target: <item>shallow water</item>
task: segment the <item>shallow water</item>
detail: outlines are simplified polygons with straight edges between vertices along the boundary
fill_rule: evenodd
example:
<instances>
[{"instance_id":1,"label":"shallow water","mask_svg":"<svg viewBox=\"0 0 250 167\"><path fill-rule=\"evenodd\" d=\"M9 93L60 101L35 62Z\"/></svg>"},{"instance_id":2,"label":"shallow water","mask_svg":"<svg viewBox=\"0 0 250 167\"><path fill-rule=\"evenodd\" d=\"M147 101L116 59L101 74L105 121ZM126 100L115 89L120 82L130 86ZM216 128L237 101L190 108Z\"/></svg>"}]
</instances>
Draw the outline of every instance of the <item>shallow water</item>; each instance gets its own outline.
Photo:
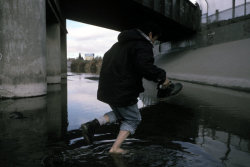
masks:
<instances>
[{"instance_id":1,"label":"shallow water","mask_svg":"<svg viewBox=\"0 0 250 167\"><path fill-rule=\"evenodd\" d=\"M48 89L49 91L48 95L40 97L14 100L4 100L0 101L0 167L38 167L42 166L51 167L62 167L66 166L83 167L104 167L108 166L125 167L160 167L171 166L184 167L188 166L192 167L241 166L249 167L250 161L250 94L226 89L198 85L187 83L183 83L184 87L183 91L178 95L170 98L163 102L159 102L155 97L156 92L151 83L145 82L146 91L139 102L143 121L138 128L135 134L125 141L123 148L128 149L129 153L125 155L110 155L108 152L119 130L118 124L105 126L98 129L95 138L95 142L91 145L86 145L78 128L82 122L86 122L102 115L106 112L110 110L109 106L96 100L97 80L95 75L87 74L78 74L70 73L66 82L60 85L49 85Z\"/></svg>"}]
</instances>

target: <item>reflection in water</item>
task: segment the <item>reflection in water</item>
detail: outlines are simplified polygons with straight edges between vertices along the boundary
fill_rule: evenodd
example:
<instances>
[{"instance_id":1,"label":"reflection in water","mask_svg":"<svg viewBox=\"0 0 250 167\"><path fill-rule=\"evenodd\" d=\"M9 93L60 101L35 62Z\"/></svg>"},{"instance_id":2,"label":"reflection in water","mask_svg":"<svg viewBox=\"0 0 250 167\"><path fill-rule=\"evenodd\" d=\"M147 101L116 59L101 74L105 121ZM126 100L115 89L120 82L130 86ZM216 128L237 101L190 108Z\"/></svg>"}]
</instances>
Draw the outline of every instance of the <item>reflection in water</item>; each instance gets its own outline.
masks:
<instances>
[{"instance_id":1,"label":"reflection in water","mask_svg":"<svg viewBox=\"0 0 250 167\"><path fill-rule=\"evenodd\" d=\"M67 120L67 110L64 109L67 102L67 96L65 92L67 92L67 86L65 82L61 85L48 85L49 94L45 96L29 98L4 100L0 101L0 167L14 167L18 166L25 167L32 167L41 166L41 161L45 155L49 153L50 151L48 146L51 141L57 141L61 139L63 134L66 134Z\"/></svg>"},{"instance_id":2,"label":"reflection in water","mask_svg":"<svg viewBox=\"0 0 250 167\"><path fill-rule=\"evenodd\" d=\"M131 151L125 155L110 155L108 152L114 141L119 130L118 124L104 126L97 130L95 137L95 142L91 145L87 145L84 141L79 128L81 123L88 121L105 113L110 110L109 106L96 100L97 80L98 76L87 74L71 74L68 78L68 82L60 85L48 85L48 95L40 97L11 100L4 100L0 101L0 167L34 167L38 166L55 167L69 166L80 167L101 167L105 166L126 167L160 167L167 166L186 167L207 166L211 167L220 166L248 166L250 163L250 146L249 142L250 136L250 95L246 93L212 87L183 83L184 87L183 91L178 95L171 98L163 102L158 102L155 98L156 89L151 86L149 82L145 82L145 86L147 90L141 97L141 111L143 120L139 126L136 134L127 139L124 144L124 148Z\"/></svg>"},{"instance_id":3,"label":"reflection in water","mask_svg":"<svg viewBox=\"0 0 250 167\"><path fill-rule=\"evenodd\" d=\"M98 81L95 80L85 79L85 77L95 78L95 75L86 74L84 75L78 75L68 76L68 106L69 116L68 114L69 125L68 130L71 130L79 128L81 124L95 118L100 116L110 110L109 106L99 101L97 101L96 97L97 87Z\"/></svg>"},{"instance_id":4,"label":"reflection in water","mask_svg":"<svg viewBox=\"0 0 250 167\"><path fill-rule=\"evenodd\" d=\"M195 143L201 146L204 150L227 166L247 166L250 162L249 156L250 146L249 142L250 136L250 94L248 93L219 88L188 83L183 83L185 87L180 94L165 101L166 107L160 107L163 109L168 109L167 105L171 104L176 105L182 108L184 107L189 108L197 117L198 136L195 139ZM144 85L147 91L141 97L145 105L152 105L158 102L155 98L156 91L150 82L145 82ZM181 114L181 116L185 116Z\"/></svg>"},{"instance_id":5,"label":"reflection in water","mask_svg":"<svg viewBox=\"0 0 250 167\"><path fill-rule=\"evenodd\" d=\"M16 100L7 100L1 101L0 109L1 113L0 128L0 166L29 166L33 165L36 166L40 164L40 158L43 153L43 148L47 147L45 144L47 140L47 125L46 102L46 97L39 97L37 98L31 98ZM22 119L13 119L9 117L13 112L21 113L25 117Z\"/></svg>"}]
</instances>

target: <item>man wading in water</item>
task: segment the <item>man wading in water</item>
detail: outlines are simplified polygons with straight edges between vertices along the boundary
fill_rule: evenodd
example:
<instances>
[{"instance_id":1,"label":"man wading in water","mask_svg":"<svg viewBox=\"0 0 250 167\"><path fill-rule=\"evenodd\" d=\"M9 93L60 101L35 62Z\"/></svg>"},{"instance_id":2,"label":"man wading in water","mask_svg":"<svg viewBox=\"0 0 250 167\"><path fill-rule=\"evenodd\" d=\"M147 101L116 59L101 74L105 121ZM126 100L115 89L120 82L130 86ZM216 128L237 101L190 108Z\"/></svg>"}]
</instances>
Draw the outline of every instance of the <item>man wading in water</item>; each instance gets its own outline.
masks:
<instances>
[{"instance_id":1,"label":"man wading in water","mask_svg":"<svg viewBox=\"0 0 250 167\"><path fill-rule=\"evenodd\" d=\"M112 110L99 118L81 125L81 128L85 139L89 144L93 142L93 138L95 129L102 125L109 123L115 123L116 121L120 121L120 130L116 140L109 151L111 153L126 153L127 151L122 149L121 145L126 138L131 134L134 134L137 127L141 121L141 115L137 105L139 94L144 91L142 83L142 78L162 84L163 87L168 88L170 83L166 76L166 72L162 69L154 65L154 57L152 49L154 41L160 37L161 31L157 25L153 24L145 24L137 29L126 30L120 33L118 37L118 42L113 45L104 55L103 62L100 74L99 84L97 96L98 100L103 102L109 104Z\"/></svg>"}]
</instances>

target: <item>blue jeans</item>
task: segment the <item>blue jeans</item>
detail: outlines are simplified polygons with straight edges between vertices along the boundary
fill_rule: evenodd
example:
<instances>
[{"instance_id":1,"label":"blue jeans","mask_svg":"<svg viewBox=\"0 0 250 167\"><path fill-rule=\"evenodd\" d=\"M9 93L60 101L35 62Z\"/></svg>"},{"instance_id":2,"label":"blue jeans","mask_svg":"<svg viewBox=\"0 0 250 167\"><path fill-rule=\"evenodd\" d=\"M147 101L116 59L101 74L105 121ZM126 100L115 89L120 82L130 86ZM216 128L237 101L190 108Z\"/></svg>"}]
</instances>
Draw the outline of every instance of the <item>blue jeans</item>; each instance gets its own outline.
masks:
<instances>
[{"instance_id":1,"label":"blue jeans","mask_svg":"<svg viewBox=\"0 0 250 167\"><path fill-rule=\"evenodd\" d=\"M121 120L120 130L128 131L131 133L129 134L134 134L137 127L140 124L141 120L141 115L138 108L137 104L135 104L130 106L124 107L115 107L110 105L113 111L111 111L105 114L106 115L109 117L109 123L114 123L119 120L120 122Z\"/></svg>"}]
</instances>

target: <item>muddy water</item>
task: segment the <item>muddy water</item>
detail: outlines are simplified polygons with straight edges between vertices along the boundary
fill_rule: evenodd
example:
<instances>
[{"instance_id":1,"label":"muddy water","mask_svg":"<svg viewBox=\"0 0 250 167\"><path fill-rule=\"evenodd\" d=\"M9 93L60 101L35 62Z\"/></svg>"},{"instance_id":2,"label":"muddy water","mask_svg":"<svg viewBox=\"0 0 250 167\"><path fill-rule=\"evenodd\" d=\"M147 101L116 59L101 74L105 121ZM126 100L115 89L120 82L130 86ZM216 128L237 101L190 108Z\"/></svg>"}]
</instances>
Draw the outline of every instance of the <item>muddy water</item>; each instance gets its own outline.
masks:
<instances>
[{"instance_id":1,"label":"muddy water","mask_svg":"<svg viewBox=\"0 0 250 167\"><path fill-rule=\"evenodd\" d=\"M60 85L48 85L49 92L47 96L14 100L0 100L0 167L38 167L42 166L51 167L67 167L71 166L78 167L104 167L108 166L125 167L160 167L171 166L184 167L188 166L193 167L240 166L249 166L250 162L250 94L226 89L183 83L184 87L183 91L178 95L160 103L155 98L155 90L149 82L144 83L147 90L139 102L143 120L135 134L125 141L123 148L130 150L129 154L123 155L109 155L108 151L114 141L119 129L118 124L104 126L97 130L95 137L95 142L91 145L87 145L84 141L78 128L80 124L100 116L110 110L109 106L96 100L97 80L95 75L79 74L74 74L70 73L66 82Z\"/></svg>"}]
</instances>

